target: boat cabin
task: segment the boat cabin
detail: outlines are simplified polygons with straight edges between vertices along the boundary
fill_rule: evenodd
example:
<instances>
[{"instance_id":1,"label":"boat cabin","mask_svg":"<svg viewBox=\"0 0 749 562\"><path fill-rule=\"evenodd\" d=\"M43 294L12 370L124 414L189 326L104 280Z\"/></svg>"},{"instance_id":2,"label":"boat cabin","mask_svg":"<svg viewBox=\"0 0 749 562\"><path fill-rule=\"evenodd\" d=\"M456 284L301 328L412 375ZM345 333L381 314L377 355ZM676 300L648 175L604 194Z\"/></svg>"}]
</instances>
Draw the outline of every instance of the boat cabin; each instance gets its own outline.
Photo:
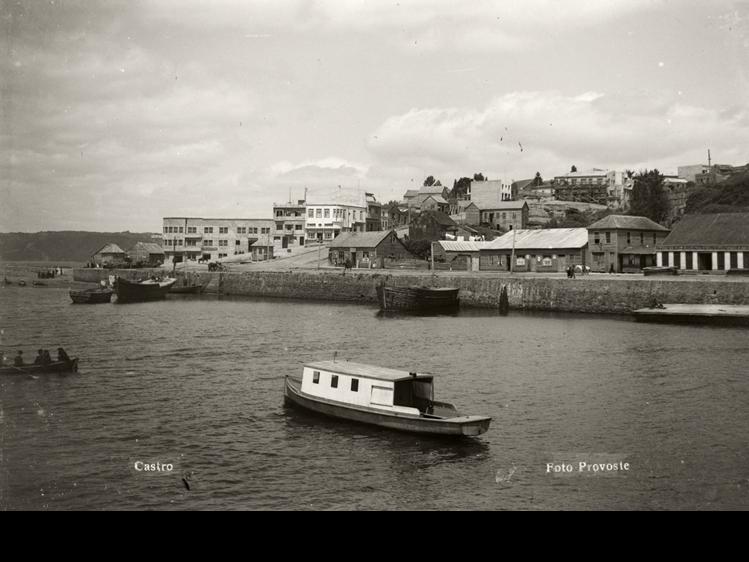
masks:
<instances>
[{"instance_id":1,"label":"boat cabin","mask_svg":"<svg viewBox=\"0 0 749 562\"><path fill-rule=\"evenodd\" d=\"M433 414L434 401L433 377L429 375L413 373L343 361L328 361L308 364L304 366L301 391L312 396L353 406L381 409L391 412L419 416Z\"/></svg>"}]
</instances>

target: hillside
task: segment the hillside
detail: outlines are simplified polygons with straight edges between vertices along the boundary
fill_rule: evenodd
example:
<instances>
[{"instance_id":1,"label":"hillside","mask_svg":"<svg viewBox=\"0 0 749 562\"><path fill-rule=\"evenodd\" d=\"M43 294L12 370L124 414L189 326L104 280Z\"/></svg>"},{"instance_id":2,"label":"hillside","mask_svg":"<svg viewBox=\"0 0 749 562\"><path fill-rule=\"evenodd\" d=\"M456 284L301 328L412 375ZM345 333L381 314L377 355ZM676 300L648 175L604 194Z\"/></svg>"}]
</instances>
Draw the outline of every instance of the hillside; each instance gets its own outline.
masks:
<instances>
[{"instance_id":1,"label":"hillside","mask_svg":"<svg viewBox=\"0 0 749 562\"><path fill-rule=\"evenodd\" d=\"M698 189L691 194L687 201L686 214L695 214L726 213L749 212L749 172L736 175L718 185Z\"/></svg>"},{"instance_id":2,"label":"hillside","mask_svg":"<svg viewBox=\"0 0 749 562\"><path fill-rule=\"evenodd\" d=\"M61 262L85 262L89 260L91 255L107 243L115 243L126 251L138 242L154 242L152 233L138 233L122 232L116 233L73 231L61 231L59 232L20 233L0 233L0 261L38 261Z\"/></svg>"}]
</instances>

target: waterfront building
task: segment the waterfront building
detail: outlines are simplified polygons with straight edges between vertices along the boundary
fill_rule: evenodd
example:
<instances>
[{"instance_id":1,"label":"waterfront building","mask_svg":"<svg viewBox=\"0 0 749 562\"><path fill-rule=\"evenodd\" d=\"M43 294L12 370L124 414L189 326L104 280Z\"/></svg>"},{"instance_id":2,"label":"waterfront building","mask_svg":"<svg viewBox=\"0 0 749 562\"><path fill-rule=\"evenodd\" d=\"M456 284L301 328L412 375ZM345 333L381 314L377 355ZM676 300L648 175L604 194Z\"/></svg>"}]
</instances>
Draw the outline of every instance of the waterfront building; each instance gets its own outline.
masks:
<instances>
[{"instance_id":1,"label":"waterfront building","mask_svg":"<svg viewBox=\"0 0 749 562\"><path fill-rule=\"evenodd\" d=\"M138 242L127 252L127 256L131 264L139 264L153 267L157 267L163 264L165 260L165 253L163 249L160 245L153 243Z\"/></svg>"},{"instance_id":2,"label":"waterfront building","mask_svg":"<svg viewBox=\"0 0 749 562\"><path fill-rule=\"evenodd\" d=\"M507 233L496 239L481 246L479 250L480 258L480 271L505 271L551 273L564 271L570 266L587 265L588 231L584 228L556 228L558 229L516 230ZM513 254L516 262L510 266Z\"/></svg>"},{"instance_id":3,"label":"waterfront building","mask_svg":"<svg viewBox=\"0 0 749 562\"><path fill-rule=\"evenodd\" d=\"M329 244L329 260L332 265L342 266L348 261L353 267L362 268L384 268L387 260L396 261L414 257L406 248L393 230L385 232L351 232L342 234Z\"/></svg>"},{"instance_id":4,"label":"waterfront building","mask_svg":"<svg viewBox=\"0 0 749 562\"><path fill-rule=\"evenodd\" d=\"M305 200L298 200L295 205L292 201L285 204L273 204L273 213L275 224L273 235L274 235L274 246L277 253L282 250L290 249L296 247L304 247L305 243L306 211Z\"/></svg>"},{"instance_id":5,"label":"waterfront building","mask_svg":"<svg viewBox=\"0 0 749 562\"><path fill-rule=\"evenodd\" d=\"M520 201L504 201L496 202L490 205L476 204L480 211L480 224L484 224L489 225L492 229L506 231L516 229L523 229L527 228L529 217L529 207L526 201L522 200Z\"/></svg>"},{"instance_id":6,"label":"waterfront building","mask_svg":"<svg viewBox=\"0 0 749 562\"><path fill-rule=\"evenodd\" d=\"M574 171L554 178L554 195L557 200L593 203L612 207L621 207L624 199L624 181L622 172L594 168L587 171Z\"/></svg>"},{"instance_id":7,"label":"waterfront building","mask_svg":"<svg viewBox=\"0 0 749 562\"><path fill-rule=\"evenodd\" d=\"M589 246L591 254L590 267L593 272L640 273L644 267L656 266L656 245L666 239L670 230L646 217L636 216L610 215L588 227L589 237Z\"/></svg>"},{"instance_id":8,"label":"waterfront building","mask_svg":"<svg viewBox=\"0 0 749 562\"><path fill-rule=\"evenodd\" d=\"M214 261L232 256L246 255L256 260L269 259L273 257L273 247L282 245L282 234L276 234L276 222L272 219L210 218L186 217L164 217L163 222L164 249L166 261L180 262L186 260Z\"/></svg>"},{"instance_id":9,"label":"waterfront building","mask_svg":"<svg viewBox=\"0 0 749 562\"><path fill-rule=\"evenodd\" d=\"M306 229L307 241L316 241L320 243L330 242L342 233L349 232L364 232L366 227L367 207L362 205L339 204L335 203L324 204L320 203L310 204L306 205Z\"/></svg>"},{"instance_id":10,"label":"waterfront building","mask_svg":"<svg viewBox=\"0 0 749 562\"><path fill-rule=\"evenodd\" d=\"M99 266L103 266L124 263L127 254L116 244L110 242L101 248L92 255L92 262Z\"/></svg>"},{"instance_id":11,"label":"waterfront building","mask_svg":"<svg viewBox=\"0 0 749 562\"><path fill-rule=\"evenodd\" d=\"M657 245L657 266L674 267L682 270L722 272L733 270L749 270L749 213L724 213L722 214L685 215L674 227L670 234Z\"/></svg>"},{"instance_id":12,"label":"waterfront building","mask_svg":"<svg viewBox=\"0 0 749 562\"><path fill-rule=\"evenodd\" d=\"M436 241L432 243L432 252L436 270L465 271L479 271L480 267L480 250L490 244L490 242L476 241L448 241Z\"/></svg>"}]
</instances>

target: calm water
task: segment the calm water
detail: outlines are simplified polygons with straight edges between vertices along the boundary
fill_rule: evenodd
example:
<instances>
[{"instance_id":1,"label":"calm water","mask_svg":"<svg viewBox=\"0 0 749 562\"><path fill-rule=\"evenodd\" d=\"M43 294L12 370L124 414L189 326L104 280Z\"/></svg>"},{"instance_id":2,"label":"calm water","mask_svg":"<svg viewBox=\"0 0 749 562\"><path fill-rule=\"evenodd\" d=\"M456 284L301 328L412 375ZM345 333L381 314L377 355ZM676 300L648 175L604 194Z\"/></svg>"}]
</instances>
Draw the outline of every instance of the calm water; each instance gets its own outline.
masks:
<instances>
[{"instance_id":1,"label":"calm water","mask_svg":"<svg viewBox=\"0 0 749 562\"><path fill-rule=\"evenodd\" d=\"M632 509L749 508L749 457L746 452L749 423L749 334L747 330L634 324L626 319L582 316L518 315L502 318L482 312L435 318L378 318L374 308L334 304L206 298L176 298L153 304L73 306L64 289L0 288L0 320L3 348L10 354L19 347L32 358L37 347L63 347L82 358L79 375L0 378L0 509ZM335 350L343 357L381 365L435 372L437 398L453 402L464 412L490 415L495 419L489 432L475 440L443 441L318 418L283 406L283 375L300 372L301 361L331 358ZM546 474L546 462L599 458L603 455L631 463L628 473L557 476ZM139 473L132 467L137 460L174 464L173 473Z\"/></svg>"}]
</instances>

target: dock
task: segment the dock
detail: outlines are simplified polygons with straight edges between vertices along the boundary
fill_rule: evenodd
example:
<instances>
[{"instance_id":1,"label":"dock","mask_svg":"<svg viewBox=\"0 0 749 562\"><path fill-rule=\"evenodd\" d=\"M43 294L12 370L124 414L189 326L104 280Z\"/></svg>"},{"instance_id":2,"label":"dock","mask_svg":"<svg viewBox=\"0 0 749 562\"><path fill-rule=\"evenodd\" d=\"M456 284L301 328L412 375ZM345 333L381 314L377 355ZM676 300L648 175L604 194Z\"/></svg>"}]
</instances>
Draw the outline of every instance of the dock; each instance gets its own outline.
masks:
<instances>
[{"instance_id":1,"label":"dock","mask_svg":"<svg viewBox=\"0 0 749 562\"><path fill-rule=\"evenodd\" d=\"M749 306L741 305L708 304L704 305L692 304L662 304L663 308L645 308L633 311L636 321L649 322L699 324L730 325L737 326L749 326Z\"/></svg>"}]
</instances>

